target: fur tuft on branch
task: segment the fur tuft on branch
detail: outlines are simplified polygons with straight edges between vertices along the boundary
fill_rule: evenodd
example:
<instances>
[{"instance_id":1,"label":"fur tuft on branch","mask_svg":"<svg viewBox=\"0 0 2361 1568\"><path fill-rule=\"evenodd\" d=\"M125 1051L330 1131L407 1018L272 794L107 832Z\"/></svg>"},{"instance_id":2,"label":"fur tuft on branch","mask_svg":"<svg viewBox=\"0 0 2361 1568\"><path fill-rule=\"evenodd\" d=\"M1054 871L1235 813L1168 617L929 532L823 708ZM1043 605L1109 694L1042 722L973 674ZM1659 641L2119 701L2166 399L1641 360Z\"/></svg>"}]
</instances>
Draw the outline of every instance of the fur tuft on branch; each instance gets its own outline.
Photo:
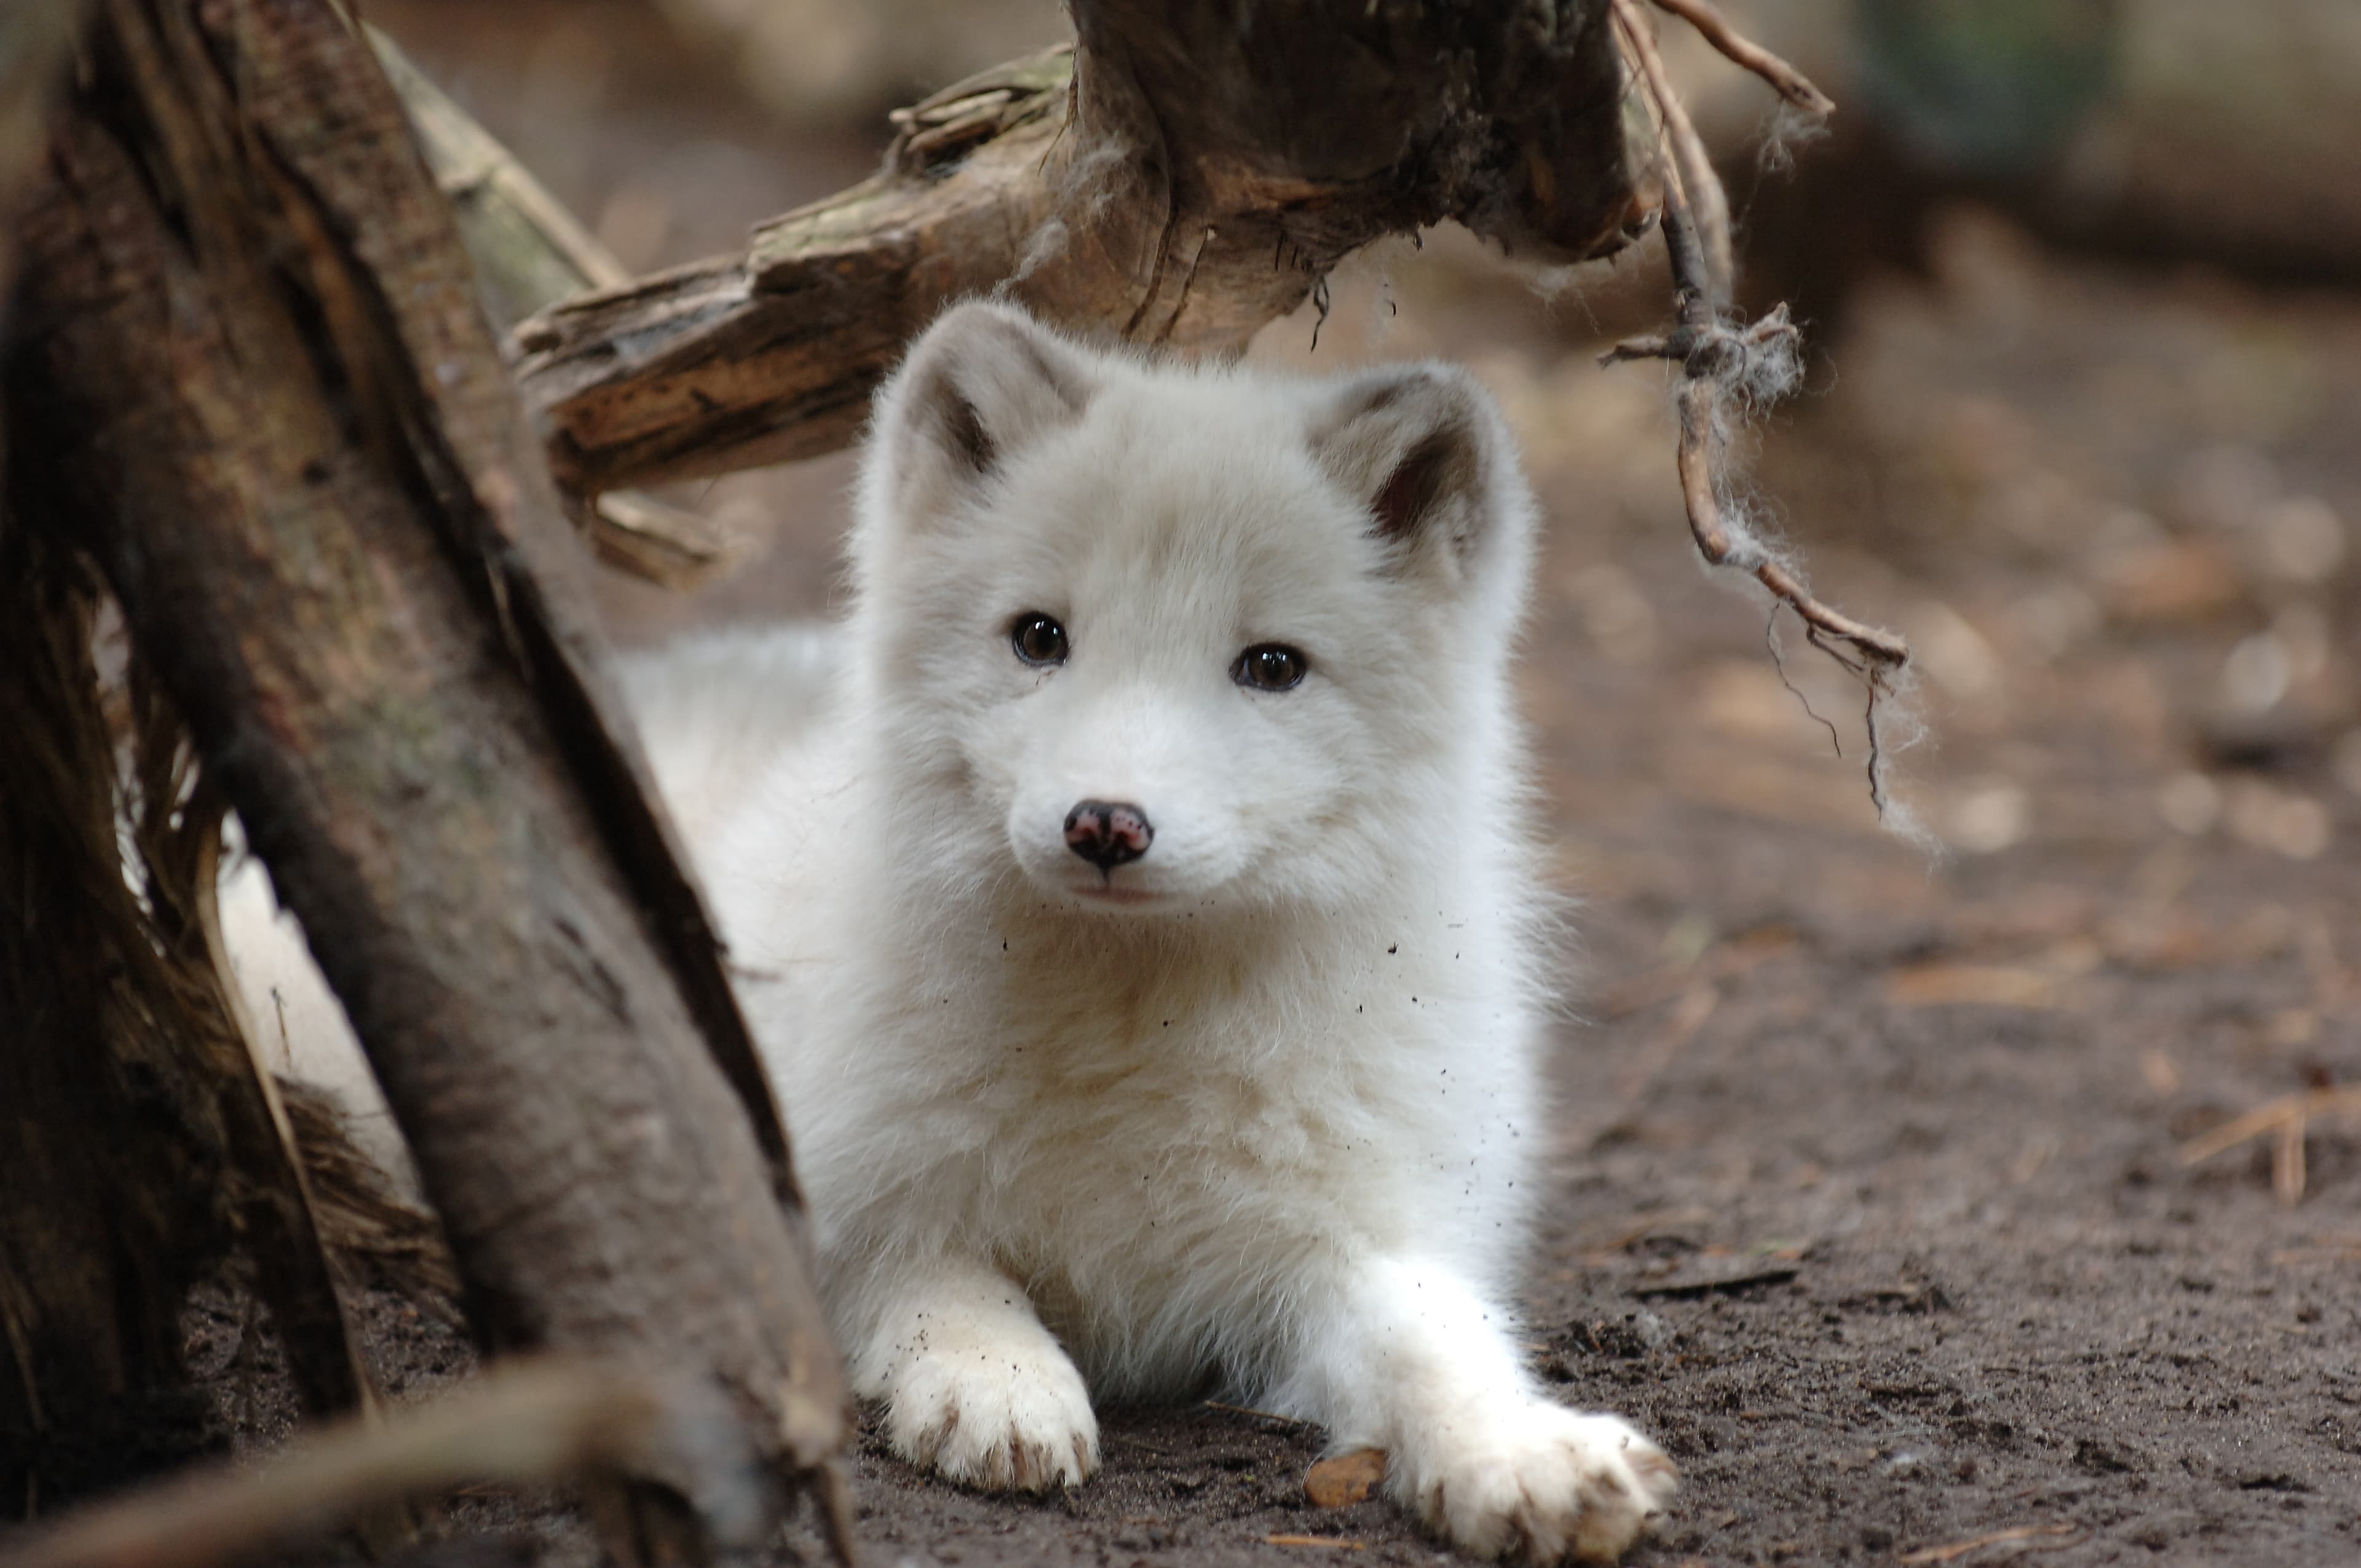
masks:
<instances>
[{"instance_id":1,"label":"fur tuft on branch","mask_svg":"<svg viewBox=\"0 0 2361 1568\"><path fill-rule=\"evenodd\" d=\"M1640 0L1611 0L1617 33L1655 121L1664 175L1663 225L1675 296L1675 326L1664 335L1625 340L1600 356L1602 365L1644 358L1679 364L1677 471L1694 542L1708 565L1747 574L1805 623L1806 638L1864 686L1868 787L1881 823L1906 839L1932 844L1914 817L1893 798L1889 772L1894 751L1916 736L1916 719L1892 712L1906 690L1910 650L1901 636L1849 617L1811 594L1796 561L1773 548L1733 512L1729 458L1733 421L1791 392L1800 380L1799 333L1783 304L1746 325L1730 320L1733 269L1726 196L1705 149L1669 81ZM1691 22L1727 57L1762 76L1795 109L1824 116L1835 106L1792 66L1736 33L1708 0L1656 0L1661 8Z\"/></svg>"}]
</instances>

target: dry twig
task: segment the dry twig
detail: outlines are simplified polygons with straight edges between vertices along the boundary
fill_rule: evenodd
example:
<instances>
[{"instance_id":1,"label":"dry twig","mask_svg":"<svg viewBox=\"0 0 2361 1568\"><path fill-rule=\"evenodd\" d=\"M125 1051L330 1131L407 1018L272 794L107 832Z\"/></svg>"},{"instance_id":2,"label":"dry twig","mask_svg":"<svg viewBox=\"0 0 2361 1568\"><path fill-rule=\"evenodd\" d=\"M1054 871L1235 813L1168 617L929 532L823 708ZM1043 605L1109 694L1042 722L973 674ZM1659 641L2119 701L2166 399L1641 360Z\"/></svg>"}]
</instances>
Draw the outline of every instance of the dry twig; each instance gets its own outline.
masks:
<instances>
[{"instance_id":1,"label":"dry twig","mask_svg":"<svg viewBox=\"0 0 2361 1568\"><path fill-rule=\"evenodd\" d=\"M2281 1202L2290 1206L2301 1201L2307 1182L2304 1142L2311 1118L2339 1114L2361 1116L2361 1088L2320 1088L2272 1101L2180 1146L2177 1158L2183 1168L2193 1166L2265 1135L2273 1136L2273 1187Z\"/></svg>"},{"instance_id":2,"label":"dry twig","mask_svg":"<svg viewBox=\"0 0 2361 1568\"><path fill-rule=\"evenodd\" d=\"M2081 1528L2072 1522L2046 1526L2026 1526L2011 1528L1975 1538L1913 1552L1898 1559L1903 1564L1929 1564L1949 1563L1987 1546L2016 1543L2076 1534Z\"/></svg>"},{"instance_id":3,"label":"dry twig","mask_svg":"<svg viewBox=\"0 0 2361 1568\"><path fill-rule=\"evenodd\" d=\"M1785 390L1794 378L1798 332L1783 304L1747 326L1727 322L1731 275L1726 200L1702 145L1668 80L1638 0L1613 0L1617 28L1658 122L1664 183L1662 223L1675 294L1676 326L1665 335L1627 340L1602 356L1602 364L1653 357L1680 363L1678 470L1692 535L1708 565L1746 572L1805 620L1807 639L1862 683L1867 694L1868 774L1872 797L1883 821L1890 815L1881 730L1881 699L1893 696L1910 652L1900 636L1852 619L1815 598L1795 570L1728 516L1722 499L1730 405L1765 400ZM1703 0L1659 0L1664 8L1694 23L1724 54L1763 75L1793 102L1823 114L1832 105L1791 67L1740 37Z\"/></svg>"},{"instance_id":4,"label":"dry twig","mask_svg":"<svg viewBox=\"0 0 2361 1568\"><path fill-rule=\"evenodd\" d=\"M1637 0L1615 0L1614 9L1620 34L1647 88L1648 102L1660 132L1659 154L1667 168L1664 215L1669 221L1678 202L1691 223L1690 232L1703 249L1703 266L1686 281L1675 269L1675 290L1702 283L1714 320L1728 300L1735 279L1726 193L1712 168L1710 157L1677 93L1674 91Z\"/></svg>"}]
</instances>

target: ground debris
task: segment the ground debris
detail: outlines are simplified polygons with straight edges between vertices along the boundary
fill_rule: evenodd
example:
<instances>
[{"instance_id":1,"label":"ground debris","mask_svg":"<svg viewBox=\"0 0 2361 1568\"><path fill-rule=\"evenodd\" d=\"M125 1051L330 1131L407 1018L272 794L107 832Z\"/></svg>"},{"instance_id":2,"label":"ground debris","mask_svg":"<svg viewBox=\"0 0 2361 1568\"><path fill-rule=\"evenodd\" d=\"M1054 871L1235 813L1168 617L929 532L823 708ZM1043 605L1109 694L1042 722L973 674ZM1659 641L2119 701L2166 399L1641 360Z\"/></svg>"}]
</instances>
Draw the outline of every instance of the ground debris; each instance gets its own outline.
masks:
<instances>
[{"instance_id":1,"label":"ground debris","mask_svg":"<svg viewBox=\"0 0 2361 1568\"><path fill-rule=\"evenodd\" d=\"M1903 1555L1898 1561L1904 1564L1929 1564L1949 1563L1988 1546L2018 1543L2077 1534L2081 1528L2070 1522L2052 1525L2017 1527L1960 1541L1918 1550Z\"/></svg>"},{"instance_id":2,"label":"ground debris","mask_svg":"<svg viewBox=\"0 0 2361 1568\"><path fill-rule=\"evenodd\" d=\"M1715 1294L1740 1294L1754 1289L1791 1282L1798 1277L1801 1268L1795 1265L1782 1264L1708 1277L1664 1281L1632 1288L1629 1293L1641 1299L1694 1299Z\"/></svg>"},{"instance_id":3,"label":"ground debris","mask_svg":"<svg viewBox=\"0 0 2361 1568\"><path fill-rule=\"evenodd\" d=\"M1388 1458L1382 1450L1363 1449L1324 1459L1312 1467L1304 1481L1306 1497L1316 1507L1330 1508L1347 1507L1366 1500L1383 1481Z\"/></svg>"}]
</instances>

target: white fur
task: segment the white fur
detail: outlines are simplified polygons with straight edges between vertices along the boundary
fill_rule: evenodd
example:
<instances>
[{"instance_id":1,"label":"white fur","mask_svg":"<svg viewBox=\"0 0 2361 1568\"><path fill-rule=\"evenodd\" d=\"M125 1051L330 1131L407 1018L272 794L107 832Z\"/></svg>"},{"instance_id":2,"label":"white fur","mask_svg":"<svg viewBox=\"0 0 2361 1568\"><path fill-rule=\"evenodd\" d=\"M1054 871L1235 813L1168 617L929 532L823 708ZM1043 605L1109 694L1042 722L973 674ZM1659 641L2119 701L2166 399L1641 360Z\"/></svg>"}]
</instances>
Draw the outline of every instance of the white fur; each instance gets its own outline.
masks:
<instances>
[{"instance_id":1,"label":"white fur","mask_svg":"<svg viewBox=\"0 0 2361 1568\"><path fill-rule=\"evenodd\" d=\"M837 679L829 630L817 625L727 627L680 638L655 653L628 653L616 662L621 684L665 804L683 828L725 821L741 810L745 791L772 760L811 729Z\"/></svg>"},{"instance_id":2,"label":"white fur","mask_svg":"<svg viewBox=\"0 0 2361 1568\"><path fill-rule=\"evenodd\" d=\"M217 893L225 948L248 1027L254 1031L263 1066L281 1078L300 1079L329 1094L351 1145L383 1172L400 1192L415 1200L421 1189L408 1150L337 998L313 962L296 917L280 910L260 862L243 855L243 831L234 822L225 839L234 850Z\"/></svg>"},{"instance_id":3,"label":"white fur","mask_svg":"<svg viewBox=\"0 0 2361 1568\"><path fill-rule=\"evenodd\" d=\"M1180 1397L1213 1390L1323 1424L1335 1449L1385 1449L1391 1493L1462 1546L1544 1562L1618 1556L1671 1493L1671 1464L1620 1420L1566 1411L1538 1390L1516 1345L1513 1301L1550 1124L1543 1087L1548 917L1508 669L1529 568L1533 505L1496 411L1463 374L1430 365L1321 382L1156 364L1078 347L1003 306L966 305L938 322L881 398L853 542L856 605L836 636L841 670L808 722L769 726L762 770L657 731L651 749L696 850L779 1091L817 1226L823 1288L859 1394L883 1402L896 1451L963 1484L1034 1488L1081 1482L1098 1463L1091 1400ZM828 658L799 632L631 678L663 726L708 721L661 700L709 681L793 704L764 672L817 673ZM1083 798L1135 803L1155 824L1148 852L1104 875L1066 848L1067 810ZM1270 641L1302 650L1312 674L1292 691L1247 690L1230 675L1240 650ZM1009 631L1027 610L1062 621L1071 654L1055 668L1022 663ZM1427 488L1391 483L1439 451Z\"/></svg>"}]
</instances>

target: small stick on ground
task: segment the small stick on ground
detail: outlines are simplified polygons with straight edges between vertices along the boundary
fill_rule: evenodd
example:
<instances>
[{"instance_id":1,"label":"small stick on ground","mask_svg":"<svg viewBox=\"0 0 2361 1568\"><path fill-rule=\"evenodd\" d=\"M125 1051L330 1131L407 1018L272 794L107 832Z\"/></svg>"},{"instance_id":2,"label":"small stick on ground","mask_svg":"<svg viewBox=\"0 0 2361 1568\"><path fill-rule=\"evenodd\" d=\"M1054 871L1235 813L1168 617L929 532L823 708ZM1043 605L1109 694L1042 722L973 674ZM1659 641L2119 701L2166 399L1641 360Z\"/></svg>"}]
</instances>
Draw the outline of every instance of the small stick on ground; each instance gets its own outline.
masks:
<instances>
[{"instance_id":1,"label":"small stick on ground","mask_svg":"<svg viewBox=\"0 0 2361 1568\"><path fill-rule=\"evenodd\" d=\"M2304 1139L2312 1117L2340 1114L2361 1116L2361 1088L2322 1088L2277 1099L2184 1143L2178 1151L2178 1162L2187 1168L2267 1134L2273 1136L2273 1182L2275 1193L2283 1204L2292 1206L2301 1201L2307 1183Z\"/></svg>"},{"instance_id":2,"label":"small stick on ground","mask_svg":"<svg viewBox=\"0 0 2361 1568\"><path fill-rule=\"evenodd\" d=\"M1971 1539L1913 1552L1898 1559L1902 1564L1930 1564L1949 1563L1984 1547L2078 1534L2081 1527L2070 1522L2052 1525L2015 1527Z\"/></svg>"},{"instance_id":3,"label":"small stick on ground","mask_svg":"<svg viewBox=\"0 0 2361 1568\"><path fill-rule=\"evenodd\" d=\"M1902 637L1851 618L1815 598L1794 567L1731 524L1721 501L1730 403L1765 389L1774 393L1791 378L1798 331L1781 304L1750 325L1732 325L1725 320L1730 288L1726 203L1719 181L1665 72L1638 0L1614 0L1614 20L1658 122L1664 181L1662 224L1675 295L1676 324L1668 334L1627 340L1601 356L1602 365L1651 357L1680 363L1678 472L1687 517L1697 549L1709 565L1747 572L1805 620L1807 639L1862 683L1867 692L1868 783L1881 822L1889 817L1880 702L1893 696L1910 653ZM1721 51L1779 83L1779 77L1732 50L1741 45L1809 88L1791 68L1740 38L1700 0L1675 0L1663 7L1697 24Z\"/></svg>"},{"instance_id":4,"label":"small stick on ground","mask_svg":"<svg viewBox=\"0 0 2361 1568\"><path fill-rule=\"evenodd\" d=\"M2273 1152L2273 1184L2275 1194L2283 1205L2292 1206L2301 1201L2307 1184L2306 1136L2308 1118L2300 1111L2280 1124Z\"/></svg>"}]
</instances>

